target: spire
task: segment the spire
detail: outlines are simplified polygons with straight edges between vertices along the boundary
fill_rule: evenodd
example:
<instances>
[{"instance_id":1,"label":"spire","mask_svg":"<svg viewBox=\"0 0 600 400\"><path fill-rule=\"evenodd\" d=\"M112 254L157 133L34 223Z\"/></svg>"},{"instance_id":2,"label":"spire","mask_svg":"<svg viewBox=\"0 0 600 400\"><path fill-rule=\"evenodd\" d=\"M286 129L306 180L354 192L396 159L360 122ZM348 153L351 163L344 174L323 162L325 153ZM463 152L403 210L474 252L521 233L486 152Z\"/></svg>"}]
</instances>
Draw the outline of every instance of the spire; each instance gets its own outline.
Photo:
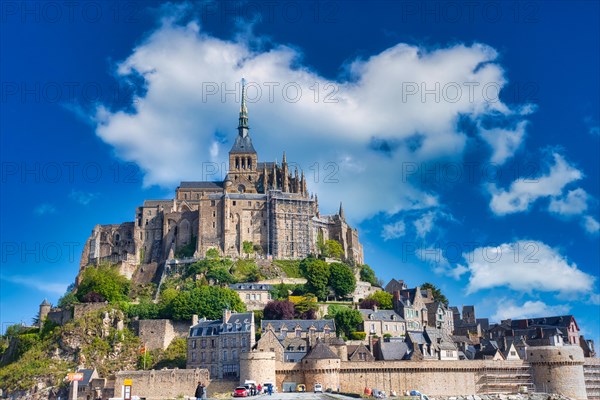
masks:
<instances>
[{"instance_id":1,"label":"spire","mask_svg":"<svg viewBox=\"0 0 600 400\"><path fill-rule=\"evenodd\" d=\"M286 154L284 150L283 155L282 164L285 164L283 165L287 164Z\"/></svg>"},{"instance_id":2,"label":"spire","mask_svg":"<svg viewBox=\"0 0 600 400\"><path fill-rule=\"evenodd\" d=\"M301 180L301 193L304 195L308 194L307 193L307 186L305 176L303 171L302 169Z\"/></svg>"},{"instance_id":3,"label":"spire","mask_svg":"<svg viewBox=\"0 0 600 400\"><path fill-rule=\"evenodd\" d=\"M241 104L239 116L239 123L238 127L239 135L243 137L247 137L249 128L248 123L248 112L246 104L246 96L245 85L246 81L242 78L241 84L242 84Z\"/></svg>"},{"instance_id":4,"label":"spire","mask_svg":"<svg viewBox=\"0 0 600 400\"><path fill-rule=\"evenodd\" d=\"M342 204L342 202L340 202L340 204L339 213L338 213L341 218L341 219L345 219L344 212Z\"/></svg>"},{"instance_id":5,"label":"spire","mask_svg":"<svg viewBox=\"0 0 600 400\"><path fill-rule=\"evenodd\" d=\"M276 166L277 168L277 163L276 160L273 164L273 171L272 184L272 188L275 190L277 190L277 173Z\"/></svg>"}]
</instances>

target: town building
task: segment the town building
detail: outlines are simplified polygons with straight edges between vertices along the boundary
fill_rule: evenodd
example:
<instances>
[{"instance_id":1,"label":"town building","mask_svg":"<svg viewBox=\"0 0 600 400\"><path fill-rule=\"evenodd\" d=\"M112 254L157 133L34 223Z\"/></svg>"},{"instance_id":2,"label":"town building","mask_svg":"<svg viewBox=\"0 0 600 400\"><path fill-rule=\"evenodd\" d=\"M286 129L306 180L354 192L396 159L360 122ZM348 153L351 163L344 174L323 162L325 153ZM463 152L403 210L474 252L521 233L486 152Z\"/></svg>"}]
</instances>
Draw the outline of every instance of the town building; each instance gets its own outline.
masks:
<instances>
[{"instance_id":1,"label":"town building","mask_svg":"<svg viewBox=\"0 0 600 400\"><path fill-rule=\"evenodd\" d=\"M406 322L395 310L379 310L376 306L371 309L359 309L359 311L363 320L359 327L359 331L365 332L368 335L382 337L388 336L393 337L404 337L406 332Z\"/></svg>"},{"instance_id":2,"label":"town building","mask_svg":"<svg viewBox=\"0 0 600 400\"><path fill-rule=\"evenodd\" d=\"M230 285L229 288L237 292L248 311L263 310L267 303L272 300L271 292L274 288L272 285L252 283L239 283Z\"/></svg>"},{"instance_id":3,"label":"town building","mask_svg":"<svg viewBox=\"0 0 600 400\"><path fill-rule=\"evenodd\" d=\"M212 379L235 378L239 377L239 364L240 354L249 351L255 343L254 313L236 313L226 309L221 320L201 320L190 328L189 335L187 339L187 363L186 368L199 368L208 370Z\"/></svg>"},{"instance_id":4,"label":"town building","mask_svg":"<svg viewBox=\"0 0 600 400\"><path fill-rule=\"evenodd\" d=\"M282 341L286 338L307 338L312 340L319 339L327 339L335 337L336 333L334 320L328 319L321 320L261 320L261 331L263 335L268 331L272 331L278 340Z\"/></svg>"}]
</instances>

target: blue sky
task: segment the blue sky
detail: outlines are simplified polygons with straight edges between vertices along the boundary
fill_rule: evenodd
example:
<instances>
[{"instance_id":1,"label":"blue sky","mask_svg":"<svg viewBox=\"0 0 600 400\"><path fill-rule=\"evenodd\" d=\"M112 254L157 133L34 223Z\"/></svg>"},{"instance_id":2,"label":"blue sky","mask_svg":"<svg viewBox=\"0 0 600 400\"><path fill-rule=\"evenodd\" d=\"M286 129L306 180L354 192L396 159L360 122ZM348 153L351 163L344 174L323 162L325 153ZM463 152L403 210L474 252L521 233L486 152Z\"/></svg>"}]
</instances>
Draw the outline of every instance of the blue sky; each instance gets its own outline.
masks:
<instances>
[{"instance_id":1,"label":"blue sky","mask_svg":"<svg viewBox=\"0 0 600 400\"><path fill-rule=\"evenodd\" d=\"M143 199L170 198L179 181L217 178L236 131L240 78L248 79L251 135L261 160L280 160L283 151L308 174L310 190L318 193L322 212L332 214L343 200L346 216L359 228L367 261L384 281L401 277L413 285L429 281L442 288L454 305L475 304L478 316L495 319L574 313L586 336L598 340L600 334L599 173L599 2L368 2L270 2L184 3L84 1L72 6L54 2L3 2L1 13L1 225L0 320L3 326L31 320L44 297L55 303L77 274L81 250L94 225L130 221Z\"/></svg>"}]
</instances>

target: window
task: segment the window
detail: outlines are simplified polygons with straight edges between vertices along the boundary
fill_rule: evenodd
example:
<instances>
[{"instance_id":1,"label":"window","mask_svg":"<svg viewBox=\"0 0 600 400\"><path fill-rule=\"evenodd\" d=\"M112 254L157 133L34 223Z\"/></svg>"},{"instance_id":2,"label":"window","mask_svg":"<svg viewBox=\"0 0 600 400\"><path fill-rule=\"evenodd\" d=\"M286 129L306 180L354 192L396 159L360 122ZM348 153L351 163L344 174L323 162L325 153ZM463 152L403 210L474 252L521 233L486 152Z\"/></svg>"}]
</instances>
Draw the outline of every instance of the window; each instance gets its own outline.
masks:
<instances>
[{"instance_id":1,"label":"window","mask_svg":"<svg viewBox=\"0 0 600 400\"><path fill-rule=\"evenodd\" d=\"M246 294L246 300L250 300L250 294Z\"/></svg>"},{"instance_id":2,"label":"window","mask_svg":"<svg viewBox=\"0 0 600 400\"><path fill-rule=\"evenodd\" d=\"M216 201L215 200L211 200L211 206L215 206L216 205Z\"/></svg>"},{"instance_id":3,"label":"window","mask_svg":"<svg viewBox=\"0 0 600 400\"><path fill-rule=\"evenodd\" d=\"M201 361L204 362L206 361L206 354L203 352L201 352Z\"/></svg>"},{"instance_id":4,"label":"window","mask_svg":"<svg viewBox=\"0 0 600 400\"><path fill-rule=\"evenodd\" d=\"M192 340L192 349L196 349L196 340Z\"/></svg>"},{"instance_id":5,"label":"window","mask_svg":"<svg viewBox=\"0 0 600 400\"><path fill-rule=\"evenodd\" d=\"M196 199L199 199L200 197L200 195L198 194L196 194Z\"/></svg>"},{"instance_id":6,"label":"window","mask_svg":"<svg viewBox=\"0 0 600 400\"><path fill-rule=\"evenodd\" d=\"M246 347L246 337L242 337L241 340L241 347L244 348Z\"/></svg>"},{"instance_id":7,"label":"window","mask_svg":"<svg viewBox=\"0 0 600 400\"><path fill-rule=\"evenodd\" d=\"M195 362L196 360L196 352L192 352L192 362Z\"/></svg>"},{"instance_id":8,"label":"window","mask_svg":"<svg viewBox=\"0 0 600 400\"><path fill-rule=\"evenodd\" d=\"M211 347L214 348L215 346L215 341L213 338L211 341Z\"/></svg>"},{"instance_id":9,"label":"window","mask_svg":"<svg viewBox=\"0 0 600 400\"><path fill-rule=\"evenodd\" d=\"M223 338L223 347L227 347L227 338Z\"/></svg>"},{"instance_id":10,"label":"window","mask_svg":"<svg viewBox=\"0 0 600 400\"><path fill-rule=\"evenodd\" d=\"M359 354L359 360L364 361L366 360L366 353L362 352L360 353Z\"/></svg>"},{"instance_id":11,"label":"window","mask_svg":"<svg viewBox=\"0 0 600 400\"><path fill-rule=\"evenodd\" d=\"M213 211L212 214L213 217L216 217L216 211Z\"/></svg>"},{"instance_id":12,"label":"window","mask_svg":"<svg viewBox=\"0 0 600 400\"><path fill-rule=\"evenodd\" d=\"M250 208L251 205L251 201L248 201L247 203Z\"/></svg>"},{"instance_id":13,"label":"window","mask_svg":"<svg viewBox=\"0 0 600 400\"><path fill-rule=\"evenodd\" d=\"M237 201L236 203L235 199L233 202L232 200L232 205L235 206L236 206Z\"/></svg>"},{"instance_id":14,"label":"window","mask_svg":"<svg viewBox=\"0 0 600 400\"><path fill-rule=\"evenodd\" d=\"M387 330L388 332L389 328L387 324L386 323L384 327L386 332Z\"/></svg>"},{"instance_id":15,"label":"window","mask_svg":"<svg viewBox=\"0 0 600 400\"><path fill-rule=\"evenodd\" d=\"M261 294L257 294L257 300L259 300L260 302L261 298Z\"/></svg>"},{"instance_id":16,"label":"window","mask_svg":"<svg viewBox=\"0 0 600 400\"><path fill-rule=\"evenodd\" d=\"M233 349L235 350L232 350L232 358L233 360L237 360L238 356L237 354L237 350Z\"/></svg>"},{"instance_id":17,"label":"window","mask_svg":"<svg viewBox=\"0 0 600 400\"><path fill-rule=\"evenodd\" d=\"M397 330L398 326L396 325L394 325L394 331L396 331L397 333L398 329Z\"/></svg>"},{"instance_id":18,"label":"window","mask_svg":"<svg viewBox=\"0 0 600 400\"><path fill-rule=\"evenodd\" d=\"M296 329L295 334L296 332L296 337L299 337L297 338L301 337L302 331L301 329Z\"/></svg>"},{"instance_id":19,"label":"window","mask_svg":"<svg viewBox=\"0 0 600 400\"><path fill-rule=\"evenodd\" d=\"M212 225L212 227L215 228L215 223L213 220Z\"/></svg>"},{"instance_id":20,"label":"window","mask_svg":"<svg viewBox=\"0 0 600 400\"><path fill-rule=\"evenodd\" d=\"M223 361L227 361L227 355L228 357L227 350L224 350L223 353Z\"/></svg>"},{"instance_id":21,"label":"window","mask_svg":"<svg viewBox=\"0 0 600 400\"><path fill-rule=\"evenodd\" d=\"M211 352L211 361L213 361L213 363L216 359L216 354L215 352Z\"/></svg>"},{"instance_id":22,"label":"window","mask_svg":"<svg viewBox=\"0 0 600 400\"><path fill-rule=\"evenodd\" d=\"M206 339L202 339L201 342L201 346L203 349L206 348Z\"/></svg>"},{"instance_id":23,"label":"window","mask_svg":"<svg viewBox=\"0 0 600 400\"><path fill-rule=\"evenodd\" d=\"M510 355L512 356L516 356L516 352L514 351L510 351Z\"/></svg>"}]
</instances>

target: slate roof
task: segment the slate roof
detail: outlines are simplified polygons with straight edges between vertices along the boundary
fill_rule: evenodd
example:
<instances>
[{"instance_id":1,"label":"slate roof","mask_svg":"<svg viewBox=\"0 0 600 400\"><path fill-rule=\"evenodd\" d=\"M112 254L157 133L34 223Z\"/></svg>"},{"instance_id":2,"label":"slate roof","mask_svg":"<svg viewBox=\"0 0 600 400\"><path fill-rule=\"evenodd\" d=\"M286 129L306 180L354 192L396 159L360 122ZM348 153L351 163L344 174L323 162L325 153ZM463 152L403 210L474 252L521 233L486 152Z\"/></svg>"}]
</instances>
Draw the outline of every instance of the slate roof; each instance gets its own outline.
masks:
<instances>
[{"instance_id":1,"label":"slate roof","mask_svg":"<svg viewBox=\"0 0 600 400\"><path fill-rule=\"evenodd\" d=\"M267 284L245 283L240 283L236 284L231 284L229 287L234 290L239 291L254 291L259 290L270 291L274 289L275 288L271 285Z\"/></svg>"},{"instance_id":2,"label":"slate roof","mask_svg":"<svg viewBox=\"0 0 600 400\"><path fill-rule=\"evenodd\" d=\"M95 371L95 369L78 369L77 372L83 374L83 380L79 382L79 386L85 386L89 385L92 379L92 377Z\"/></svg>"},{"instance_id":3,"label":"slate roof","mask_svg":"<svg viewBox=\"0 0 600 400\"><path fill-rule=\"evenodd\" d=\"M537 326L549 326L564 327L568 327L574 318L572 315L565 315L561 316L550 317L527 319L515 320L511 320L510 323L511 328L518 328L523 325L523 321L527 321L528 327Z\"/></svg>"},{"instance_id":4,"label":"slate roof","mask_svg":"<svg viewBox=\"0 0 600 400\"><path fill-rule=\"evenodd\" d=\"M364 321L368 320L385 321L392 321L396 322L401 321L405 320L397 313L393 310L379 310L375 311L370 309L358 309Z\"/></svg>"},{"instance_id":5,"label":"slate roof","mask_svg":"<svg viewBox=\"0 0 600 400\"><path fill-rule=\"evenodd\" d=\"M249 135L243 136L238 134L232 147L229 153L256 153L256 152L253 146L252 141Z\"/></svg>"},{"instance_id":6,"label":"slate roof","mask_svg":"<svg viewBox=\"0 0 600 400\"><path fill-rule=\"evenodd\" d=\"M391 360L402 360L406 358L409 352L409 347L405 342L399 341L383 341L380 345L382 359L386 361Z\"/></svg>"},{"instance_id":7,"label":"slate roof","mask_svg":"<svg viewBox=\"0 0 600 400\"><path fill-rule=\"evenodd\" d=\"M293 351L298 352L302 351L306 352L308 346L306 338L285 337L281 343L284 349L284 351ZM304 347L304 350L300 350L300 347Z\"/></svg>"},{"instance_id":8,"label":"slate roof","mask_svg":"<svg viewBox=\"0 0 600 400\"><path fill-rule=\"evenodd\" d=\"M220 320L204 320L195 325L190 328L190 336L195 337L216 336L223 333L229 333L250 332L252 327L253 315L252 313L232 313L228 321L224 323Z\"/></svg>"},{"instance_id":9,"label":"slate roof","mask_svg":"<svg viewBox=\"0 0 600 400\"><path fill-rule=\"evenodd\" d=\"M222 189L223 187L223 182L196 181L190 181L186 182L180 182L179 188L190 189L188 188L201 189Z\"/></svg>"},{"instance_id":10,"label":"slate roof","mask_svg":"<svg viewBox=\"0 0 600 400\"><path fill-rule=\"evenodd\" d=\"M330 319L326 319L322 320L261 320L261 330L266 331L269 324L272 326L275 332L280 332L282 326L286 327L288 331L293 331L297 326L301 327L302 331L308 331L311 326L314 326L317 332L322 332L327 325L330 328L332 332L335 331L335 324L334 320Z\"/></svg>"},{"instance_id":11,"label":"slate roof","mask_svg":"<svg viewBox=\"0 0 600 400\"><path fill-rule=\"evenodd\" d=\"M312 349L304 358L304 360L309 359L340 359L340 357L334 352L323 342L318 342Z\"/></svg>"}]
</instances>

